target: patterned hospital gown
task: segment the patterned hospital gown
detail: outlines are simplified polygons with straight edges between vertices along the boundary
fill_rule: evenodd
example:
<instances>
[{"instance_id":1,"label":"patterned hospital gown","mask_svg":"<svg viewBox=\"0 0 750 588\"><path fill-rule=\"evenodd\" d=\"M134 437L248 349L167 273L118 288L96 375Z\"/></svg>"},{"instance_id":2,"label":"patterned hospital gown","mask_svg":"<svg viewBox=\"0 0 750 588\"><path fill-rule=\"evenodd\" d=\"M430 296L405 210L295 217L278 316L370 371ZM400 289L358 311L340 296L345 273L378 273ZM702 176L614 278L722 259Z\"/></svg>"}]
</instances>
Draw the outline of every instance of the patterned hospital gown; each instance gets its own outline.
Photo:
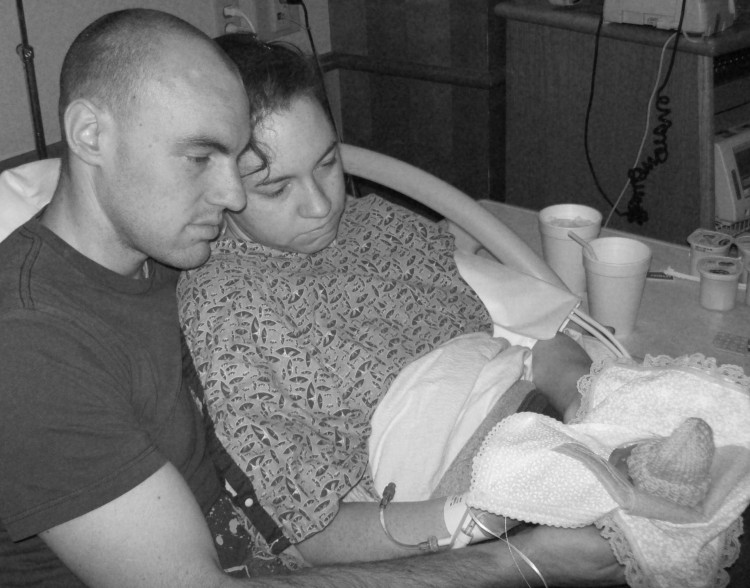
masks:
<instances>
[{"instance_id":1,"label":"patterned hospital gown","mask_svg":"<svg viewBox=\"0 0 750 588\"><path fill-rule=\"evenodd\" d=\"M178 288L181 318L219 439L251 479L260 501L294 543L324 528L337 513L339 500L366 475L371 414L403 366L459 334L491 330L490 319L483 305L458 273L453 257L454 240L444 227L373 195L348 202L336 243L313 255L282 252L254 243L223 238L215 242L210 260L202 267L184 274Z\"/></svg>"}]
</instances>

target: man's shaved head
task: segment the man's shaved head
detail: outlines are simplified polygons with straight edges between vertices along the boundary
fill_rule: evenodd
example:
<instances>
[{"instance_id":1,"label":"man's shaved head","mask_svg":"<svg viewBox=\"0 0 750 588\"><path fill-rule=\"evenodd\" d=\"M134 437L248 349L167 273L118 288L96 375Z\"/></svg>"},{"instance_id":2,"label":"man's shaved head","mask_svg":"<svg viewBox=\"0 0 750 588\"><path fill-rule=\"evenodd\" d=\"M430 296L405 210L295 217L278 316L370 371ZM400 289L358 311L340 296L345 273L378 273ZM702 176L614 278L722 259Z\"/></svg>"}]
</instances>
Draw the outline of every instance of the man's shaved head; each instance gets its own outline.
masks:
<instances>
[{"instance_id":1,"label":"man's shaved head","mask_svg":"<svg viewBox=\"0 0 750 588\"><path fill-rule=\"evenodd\" d=\"M208 36L188 23L170 14L150 9L128 9L107 14L96 20L79 34L72 44L64 60L60 78L59 115L61 119L67 107L72 101L82 98L89 100L98 107L109 111L118 118L127 117L137 103L139 97L146 89L148 80L159 74L158 63L162 57L165 44L174 39L194 40L214 47L217 56L224 61L229 69L237 68L213 42Z\"/></svg>"}]
</instances>

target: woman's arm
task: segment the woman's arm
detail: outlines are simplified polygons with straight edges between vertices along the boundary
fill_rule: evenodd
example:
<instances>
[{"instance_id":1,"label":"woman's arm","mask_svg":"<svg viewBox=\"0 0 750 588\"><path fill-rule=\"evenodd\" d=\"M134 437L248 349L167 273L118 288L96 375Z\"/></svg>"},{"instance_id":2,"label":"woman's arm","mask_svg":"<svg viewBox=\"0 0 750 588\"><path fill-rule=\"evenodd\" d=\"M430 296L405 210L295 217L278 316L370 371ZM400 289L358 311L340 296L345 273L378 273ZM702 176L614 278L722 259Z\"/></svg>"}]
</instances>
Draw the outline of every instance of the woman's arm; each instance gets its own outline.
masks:
<instances>
[{"instance_id":1,"label":"woman's arm","mask_svg":"<svg viewBox=\"0 0 750 588\"><path fill-rule=\"evenodd\" d=\"M383 511L383 519L391 536L386 533L381 522L379 504L366 502L342 502L335 518L325 529L299 543L295 546L307 562L314 565L371 561L404 557L429 552L424 548L432 537L444 547L455 537L455 545L464 545L470 541L469 536L458 529L469 530L472 544L495 538L483 532L480 527L472 525L462 496L421 501L393 502ZM473 510L474 517L478 515L483 525L499 535L518 525L518 521L482 511Z\"/></svg>"},{"instance_id":2,"label":"woman's arm","mask_svg":"<svg viewBox=\"0 0 750 588\"><path fill-rule=\"evenodd\" d=\"M387 537L381 526L379 518L379 504L375 502L341 502L339 511L330 524L323 530L295 545L310 565L372 561L404 557L419 554L418 550L401 547ZM445 498L419 502L392 502L385 511L385 519L389 532L401 543L416 544L434 536L440 539L450 536L442 517Z\"/></svg>"},{"instance_id":3,"label":"woman's arm","mask_svg":"<svg viewBox=\"0 0 750 588\"><path fill-rule=\"evenodd\" d=\"M591 366L592 360L581 346L565 334L558 332L553 339L537 341L532 350L533 364L533 381L537 389L544 394L552 405L563 417L563 422L568 422L575 416L580 404L580 394L577 387L577 383L580 377L588 374Z\"/></svg>"}]
</instances>

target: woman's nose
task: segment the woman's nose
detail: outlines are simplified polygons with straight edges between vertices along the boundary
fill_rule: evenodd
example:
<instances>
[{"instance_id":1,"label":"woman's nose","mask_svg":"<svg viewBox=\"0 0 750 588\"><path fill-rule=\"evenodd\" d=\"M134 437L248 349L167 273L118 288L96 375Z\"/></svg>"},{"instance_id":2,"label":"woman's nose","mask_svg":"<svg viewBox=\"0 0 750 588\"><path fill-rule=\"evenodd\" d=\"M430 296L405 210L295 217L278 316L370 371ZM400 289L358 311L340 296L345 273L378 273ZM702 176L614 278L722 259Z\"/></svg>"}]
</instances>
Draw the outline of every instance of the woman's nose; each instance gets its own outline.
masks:
<instances>
[{"instance_id":1,"label":"woman's nose","mask_svg":"<svg viewBox=\"0 0 750 588\"><path fill-rule=\"evenodd\" d=\"M331 201L325 192L314 179L305 183L305 196L302 208L303 214L310 217L324 217L328 215L331 209L332 205Z\"/></svg>"}]
</instances>

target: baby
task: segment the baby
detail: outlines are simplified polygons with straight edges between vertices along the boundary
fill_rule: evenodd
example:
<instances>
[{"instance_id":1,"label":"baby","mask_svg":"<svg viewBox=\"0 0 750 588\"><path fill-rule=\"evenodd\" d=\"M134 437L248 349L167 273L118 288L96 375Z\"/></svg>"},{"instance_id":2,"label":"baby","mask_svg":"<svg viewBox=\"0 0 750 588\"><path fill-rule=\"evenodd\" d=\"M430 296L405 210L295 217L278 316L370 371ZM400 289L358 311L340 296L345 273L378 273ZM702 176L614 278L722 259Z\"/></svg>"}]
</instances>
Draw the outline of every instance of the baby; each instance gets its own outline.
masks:
<instances>
[{"instance_id":1,"label":"baby","mask_svg":"<svg viewBox=\"0 0 750 588\"><path fill-rule=\"evenodd\" d=\"M737 556L737 538L741 531L741 515L750 502L750 397L747 377L728 366L715 367L715 361L696 355L673 359L647 357L642 366L626 360L603 361L578 383L583 398L578 416L568 425L531 413L511 415L495 427L485 439L473 465L473 479L467 502L471 506L527 522L573 528L593 523L609 541L619 561L625 565L629 585L681 588L688 586L710 586L726 577L725 569Z\"/></svg>"}]
</instances>

